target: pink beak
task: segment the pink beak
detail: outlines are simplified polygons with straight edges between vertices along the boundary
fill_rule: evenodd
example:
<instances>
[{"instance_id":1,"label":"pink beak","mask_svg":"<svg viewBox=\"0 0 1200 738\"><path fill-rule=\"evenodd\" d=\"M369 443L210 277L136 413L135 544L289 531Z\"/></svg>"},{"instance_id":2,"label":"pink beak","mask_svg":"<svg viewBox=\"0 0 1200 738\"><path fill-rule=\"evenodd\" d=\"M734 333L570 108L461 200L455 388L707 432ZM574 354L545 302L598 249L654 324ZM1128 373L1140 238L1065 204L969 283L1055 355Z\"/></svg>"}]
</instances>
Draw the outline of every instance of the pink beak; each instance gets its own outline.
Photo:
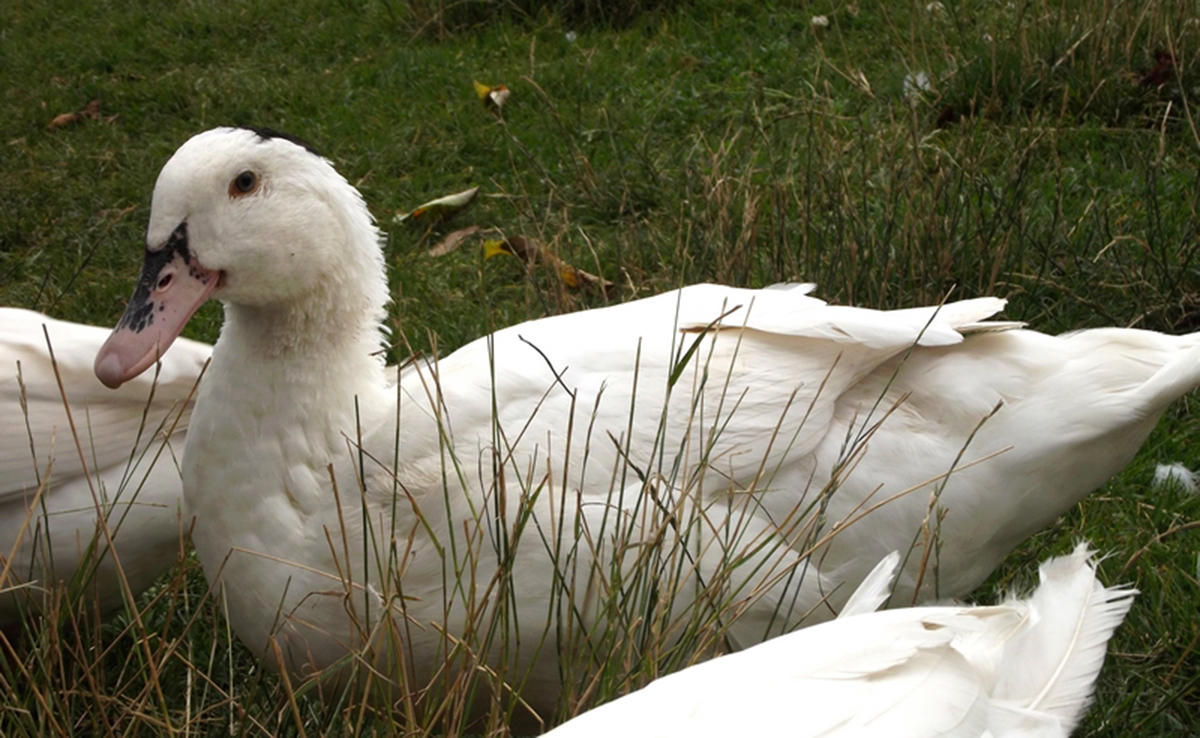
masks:
<instances>
[{"instance_id":1,"label":"pink beak","mask_svg":"<svg viewBox=\"0 0 1200 738\"><path fill-rule=\"evenodd\" d=\"M152 366L167 350L192 315L209 297L218 284L221 272L206 269L190 254L187 243L187 221L179 225L163 245L153 250L147 247L143 268L133 296L117 326L96 355L94 370L101 382L114 389Z\"/></svg>"}]
</instances>

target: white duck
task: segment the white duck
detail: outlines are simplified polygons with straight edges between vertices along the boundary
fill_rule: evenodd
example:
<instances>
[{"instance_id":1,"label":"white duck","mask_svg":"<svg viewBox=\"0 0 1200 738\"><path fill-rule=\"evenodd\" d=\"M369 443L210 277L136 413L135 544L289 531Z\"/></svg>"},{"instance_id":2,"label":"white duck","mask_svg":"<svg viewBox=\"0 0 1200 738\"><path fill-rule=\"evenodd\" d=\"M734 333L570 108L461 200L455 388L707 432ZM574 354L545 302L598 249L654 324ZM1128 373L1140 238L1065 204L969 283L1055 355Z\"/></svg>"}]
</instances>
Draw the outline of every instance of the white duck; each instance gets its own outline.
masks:
<instances>
[{"instance_id":1,"label":"white duck","mask_svg":"<svg viewBox=\"0 0 1200 738\"><path fill-rule=\"evenodd\" d=\"M757 291L701 284L629 304L523 323L468 345L434 365L391 382L379 356L388 293L379 235L359 194L325 160L295 140L269 131L221 128L192 137L166 164L155 187L143 275L126 315L96 359L97 374L111 387L134 377L166 349L193 310L212 295L225 303L225 323L197 402L184 456L184 489L196 549L210 581L220 582L232 628L253 651L303 677L370 642L379 672L416 687L487 663L537 710L550 709L562 687L559 653L587 647L625 627L620 612L669 636L682 627L718 625L736 648L829 616L885 554L914 547L898 578L896 601L966 595L1022 539L1047 524L1125 465L1169 403L1200 383L1200 338L1109 328L1054 337L982 322L1005 304L995 297L889 312L826 305L798 287Z\"/></svg>"},{"instance_id":2,"label":"white duck","mask_svg":"<svg viewBox=\"0 0 1200 738\"><path fill-rule=\"evenodd\" d=\"M0 625L14 625L28 609L42 607L45 596L61 582L89 583L101 612L121 605L125 586L135 595L172 565L180 548L182 486L178 465L191 408L188 402L212 347L184 339L164 359L160 373L149 372L115 393L102 386L93 372L93 358L111 330L55 320L33 311L0 307L0 467L0 589L8 590L0 599ZM116 554L108 549L110 535ZM55 355L52 363L47 337ZM98 524L104 519L107 533Z\"/></svg>"},{"instance_id":3,"label":"white duck","mask_svg":"<svg viewBox=\"0 0 1200 738\"><path fill-rule=\"evenodd\" d=\"M1083 716L1104 658L1107 642L1130 608L1136 590L1119 587L1106 589L1098 582L1086 543L1071 554L1045 562L1040 568L1041 583L1031 597L990 607L920 607L871 612L883 599L880 591L900 556L888 557L856 593L865 607L848 607L838 619L779 637L743 651L706 662L656 680L644 688L592 710L547 733L545 738L601 738L628 734L644 738L756 736L847 738L858 736L973 738L1067 738Z\"/></svg>"}]
</instances>

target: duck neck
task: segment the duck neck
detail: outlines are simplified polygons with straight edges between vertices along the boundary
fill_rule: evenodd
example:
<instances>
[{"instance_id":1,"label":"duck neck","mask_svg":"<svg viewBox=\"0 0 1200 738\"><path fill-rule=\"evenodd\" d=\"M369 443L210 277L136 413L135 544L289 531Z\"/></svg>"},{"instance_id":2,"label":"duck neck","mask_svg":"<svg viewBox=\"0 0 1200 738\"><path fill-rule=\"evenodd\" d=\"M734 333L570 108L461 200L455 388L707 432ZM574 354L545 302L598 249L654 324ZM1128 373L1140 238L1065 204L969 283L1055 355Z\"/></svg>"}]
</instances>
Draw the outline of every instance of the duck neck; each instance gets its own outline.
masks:
<instances>
[{"instance_id":1,"label":"duck neck","mask_svg":"<svg viewBox=\"0 0 1200 738\"><path fill-rule=\"evenodd\" d=\"M331 295L333 285L323 284L293 303L258 306L226 303L222 334L215 348L212 371L251 391L237 393L239 401L264 402L276 408L294 401L296 408L327 409L339 414L353 412L355 397L362 404L373 403L387 387L382 350L384 343L382 330L383 308L364 293Z\"/></svg>"}]
</instances>

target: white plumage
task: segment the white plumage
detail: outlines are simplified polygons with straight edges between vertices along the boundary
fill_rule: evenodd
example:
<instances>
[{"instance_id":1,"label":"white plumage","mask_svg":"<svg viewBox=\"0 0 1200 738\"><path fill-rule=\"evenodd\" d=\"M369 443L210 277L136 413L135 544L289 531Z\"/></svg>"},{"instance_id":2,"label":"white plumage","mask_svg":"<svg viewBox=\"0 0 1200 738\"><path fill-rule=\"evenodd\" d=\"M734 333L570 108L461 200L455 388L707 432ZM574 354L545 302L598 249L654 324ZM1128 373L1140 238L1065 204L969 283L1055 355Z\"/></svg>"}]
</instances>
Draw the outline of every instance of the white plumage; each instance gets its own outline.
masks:
<instances>
[{"instance_id":1,"label":"white plumage","mask_svg":"<svg viewBox=\"0 0 1200 738\"><path fill-rule=\"evenodd\" d=\"M94 589L102 612L120 606L123 589L117 571L117 558L132 593L139 592L170 567L180 549L182 487L178 466L191 408L187 402L212 347L184 339L164 358L160 375L148 372L115 393L101 385L92 369L94 357L111 330L59 321L28 310L0 307L0 479L0 589L11 590L0 598L0 626L16 623L25 609L40 607L48 590L77 578ZM105 519L117 552L114 558L97 521ZM55 353L52 364L46 336Z\"/></svg>"},{"instance_id":2,"label":"white plumage","mask_svg":"<svg viewBox=\"0 0 1200 738\"><path fill-rule=\"evenodd\" d=\"M912 550L897 578L895 603L966 595L1023 539L1050 522L1127 463L1169 403L1200 383L1200 338L1106 328L1053 337L986 320L1005 304L991 297L896 312L828 306L803 286L760 291L703 284L615 307L532 321L497 332L395 381L379 357L388 292L379 235L359 195L323 158L271 132L218 128L190 139L166 164L155 187L145 269L126 316L96 360L97 373L112 387L136 374L169 344L196 306L213 295L225 304L226 318L189 430L183 472L194 543L209 579L221 583L231 625L253 651L303 677L370 643L376 667L412 688L489 663L539 712L551 710L562 686L559 654L596 645L616 607L633 607L671 633L689 622L727 627L728 645L745 647L808 622L827 620L887 552Z\"/></svg>"},{"instance_id":3,"label":"white plumage","mask_svg":"<svg viewBox=\"0 0 1200 738\"><path fill-rule=\"evenodd\" d=\"M1045 562L1040 569L1041 584L1030 597L990 607L920 607L847 615L660 678L644 688L592 710L547 733L545 738L604 738L629 734L643 738L718 738L756 736L843 738L877 736L892 738L1066 738L1082 718L1103 661L1109 638L1130 608L1135 590L1119 587L1106 589L1097 581L1087 544L1081 544L1072 554ZM878 599L878 581L864 583L857 596ZM897 557L883 561L878 572L892 573Z\"/></svg>"}]
</instances>

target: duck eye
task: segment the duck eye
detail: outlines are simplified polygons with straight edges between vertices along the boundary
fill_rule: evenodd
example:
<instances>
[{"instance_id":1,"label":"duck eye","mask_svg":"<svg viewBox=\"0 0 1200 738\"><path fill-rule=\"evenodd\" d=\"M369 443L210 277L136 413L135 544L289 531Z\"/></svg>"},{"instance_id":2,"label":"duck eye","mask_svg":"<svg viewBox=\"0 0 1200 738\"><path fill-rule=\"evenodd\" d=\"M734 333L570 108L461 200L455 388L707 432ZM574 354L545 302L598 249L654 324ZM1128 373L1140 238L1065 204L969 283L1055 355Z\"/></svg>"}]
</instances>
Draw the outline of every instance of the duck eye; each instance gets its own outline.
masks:
<instances>
[{"instance_id":1,"label":"duck eye","mask_svg":"<svg viewBox=\"0 0 1200 738\"><path fill-rule=\"evenodd\" d=\"M230 197L237 197L251 192L256 189L258 182L257 175L252 171L247 170L237 175L230 185L229 190Z\"/></svg>"}]
</instances>

